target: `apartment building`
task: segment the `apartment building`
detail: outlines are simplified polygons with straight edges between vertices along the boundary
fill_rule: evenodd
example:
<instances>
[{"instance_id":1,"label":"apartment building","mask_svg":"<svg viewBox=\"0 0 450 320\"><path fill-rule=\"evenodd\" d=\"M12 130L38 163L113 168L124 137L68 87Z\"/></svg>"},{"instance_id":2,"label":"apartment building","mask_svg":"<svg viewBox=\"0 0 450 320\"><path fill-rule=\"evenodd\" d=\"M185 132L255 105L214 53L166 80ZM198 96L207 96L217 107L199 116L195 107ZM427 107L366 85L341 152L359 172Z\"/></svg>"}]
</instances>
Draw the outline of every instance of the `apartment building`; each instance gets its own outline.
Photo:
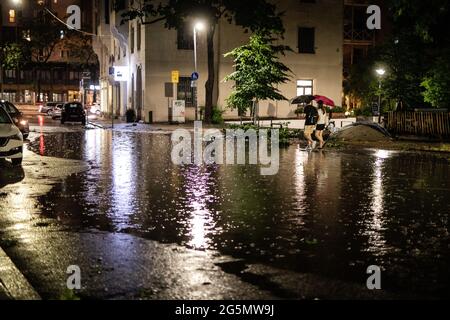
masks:
<instances>
[{"instance_id":1,"label":"apartment building","mask_svg":"<svg viewBox=\"0 0 450 320\"><path fill-rule=\"evenodd\" d=\"M114 8L112 0L95 0L95 10L98 16L95 49L100 59L101 72L102 106L104 112L110 113L114 110L115 115L123 115L129 107L136 110L139 118L146 121L167 122L170 117L170 107L173 99L184 100L187 108L185 113L189 121L195 119L195 109L205 104L205 83L207 79L207 58L206 35L199 31L197 44L198 52L198 71L200 75L197 86L192 86L191 75L194 69L193 25L187 23L186 27L179 30L167 30L162 22L143 26L138 20L122 23L121 13L128 8L131 0L119 1ZM321 94L332 98L339 106L342 100L343 40L343 0L338 0L276 0L275 3L280 11L285 12L283 19L286 31L285 38L278 43L290 46L293 51L280 58L293 72L291 80L287 83L280 86L281 91L288 99L304 94ZM225 109L225 102L232 90L232 83L225 83L221 80L234 71L232 58L224 58L224 54L241 45L247 43L249 36L242 28L228 23L224 18L217 26L215 39L216 57L216 80L214 94L218 107ZM290 105L288 101L263 101L260 105L260 115L281 118L295 117L296 106ZM171 82L171 71L178 71L180 76L172 98L167 98L165 94L165 84ZM117 67L123 72L121 81L115 81L112 67ZM227 110L225 117L236 117L238 113Z\"/></svg>"},{"instance_id":2,"label":"apartment building","mask_svg":"<svg viewBox=\"0 0 450 320\"><path fill-rule=\"evenodd\" d=\"M81 100L83 91L81 87L83 74L85 79L84 84L87 89L96 82L96 74L87 76L86 72L95 69L97 57L93 56L89 60L90 67L80 66L86 62L73 55L63 36L64 26L61 22L61 40L52 51L51 55L45 63L29 62L20 68L9 70L3 70L3 76L0 85L0 98L14 102L31 104L40 101L58 101ZM79 5L82 10L82 29L87 32L92 31L93 24L92 6L91 1L85 0L1 0L0 5L0 32L0 44L26 42L27 35L26 22L36 17L37 12L47 9L60 19L64 21L67 14L67 7L73 4ZM54 19L50 15L48 19ZM91 91L91 101L93 95Z\"/></svg>"},{"instance_id":3,"label":"apartment building","mask_svg":"<svg viewBox=\"0 0 450 320\"><path fill-rule=\"evenodd\" d=\"M343 71L344 83L348 78L353 66L365 60L374 47L383 43L390 32L391 25L387 13L385 1L381 0L344 0L344 36L343 59ZM382 11L382 30L369 30L367 27L367 18L368 20L367 8L371 5L379 5ZM357 107L360 102L350 97L344 97L344 104L348 107L353 108Z\"/></svg>"}]
</instances>

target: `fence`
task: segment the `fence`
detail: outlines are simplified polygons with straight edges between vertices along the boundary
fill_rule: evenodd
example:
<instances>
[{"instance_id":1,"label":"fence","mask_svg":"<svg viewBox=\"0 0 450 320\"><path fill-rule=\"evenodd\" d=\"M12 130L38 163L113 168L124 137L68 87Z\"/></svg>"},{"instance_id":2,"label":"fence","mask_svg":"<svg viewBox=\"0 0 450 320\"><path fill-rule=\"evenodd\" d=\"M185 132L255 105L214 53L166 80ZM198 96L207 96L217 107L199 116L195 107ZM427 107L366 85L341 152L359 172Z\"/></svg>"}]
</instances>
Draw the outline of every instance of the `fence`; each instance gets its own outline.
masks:
<instances>
[{"instance_id":1,"label":"fence","mask_svg":"<svg viewBox=\"0 0 450 320\"><path fill-rule=\"evenodd\" d=\"M388 115L386 124L388 130L393 134L400 135L404 134L409 135L423 136L439 138L450 138L450 113L446 112L390 112Z\"/></svg>"}]
</instances>

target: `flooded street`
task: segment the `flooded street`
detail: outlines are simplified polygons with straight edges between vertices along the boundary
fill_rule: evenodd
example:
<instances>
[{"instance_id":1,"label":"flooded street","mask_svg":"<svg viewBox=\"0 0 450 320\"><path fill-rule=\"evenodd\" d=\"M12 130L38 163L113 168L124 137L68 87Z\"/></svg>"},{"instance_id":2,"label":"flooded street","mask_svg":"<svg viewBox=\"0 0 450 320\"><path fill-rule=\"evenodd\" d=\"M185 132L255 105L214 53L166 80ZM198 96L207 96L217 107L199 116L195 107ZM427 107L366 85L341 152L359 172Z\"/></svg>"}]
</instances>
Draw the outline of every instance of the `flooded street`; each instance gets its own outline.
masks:
<instances>
[{"instance_id":1,"label":"flooded street","mask_svg":"<svg viewBox=\"0 0 450 320\"><path fill-rule=\"evenodd\" d=\"M34 205L21 210L22 214L38 215L42 219L56 219L61 226L71 232L102 232L151 240L161 244L176 245L199 252L212 252L214 256L231 257L242 263L222 268L225 272L238 275L247 264L263 265L299 274L309 274L365 287L367 266L379 265L383 272L383 289L401 296L412 294L431 298L450 296L450 245L449 228L450 162L448 157L438 155L377 150L349 151L330 150L308 153L295 146L281 150L279 175L262 177L258 166L173 166L170 157L170 136L166 134L110 131L106 130L89 131L47 134L31 142L30 149L38 155L84 161L90 169L69 176L52 186L51 190L38 196ZM18 182L2 173L0 187ZM17 197L30 197L19 190L15 191Z\"/></svg>"}]
</instances>

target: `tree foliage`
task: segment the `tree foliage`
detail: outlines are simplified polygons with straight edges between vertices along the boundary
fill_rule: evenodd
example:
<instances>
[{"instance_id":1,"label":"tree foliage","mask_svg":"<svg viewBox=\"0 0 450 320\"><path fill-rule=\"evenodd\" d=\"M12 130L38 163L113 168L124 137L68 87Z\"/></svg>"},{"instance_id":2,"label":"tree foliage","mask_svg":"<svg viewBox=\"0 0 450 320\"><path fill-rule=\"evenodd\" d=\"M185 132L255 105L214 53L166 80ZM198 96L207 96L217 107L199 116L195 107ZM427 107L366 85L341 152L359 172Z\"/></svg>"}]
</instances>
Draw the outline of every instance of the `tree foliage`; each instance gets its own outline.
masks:
<instances>
[{"instance_id":1,"label":"tree foliage","mask_svg":"<svg viewBox=\"0 0 450 320\"><path fill-rule=\"evenodd\" d=\"M1 66L5 69L15 69L21 66L26 60L23 47L17 43L10 43L0 47L0 60Z\"/></svg>"},{"instance_id":2,"label":"tree foliage","mask_svg":"<svg viewBox=\"0 0 450 320\"><path fill-rule=\"evenodd\" d=\"M423 94L426 102L430 103L434 107L443 107L450 108L450 61L444 59L440 59L430 71L422 83L422 87L424 87L425 91Z\"/></svg>"},{"instance_id":3,"label":"tree foliage","mask_svg":"<svg viewBox=\"0 0 450 320\"><path fill-rule=\"evenodd\" d=\"M44 10L39 10L36 15L30 19L25 21L23 29L28 30L26 48L28 48L32 62L39 63L46 63L50 58L57 45L61 39L61 35L60 31L65 28L59 22Z\"/></svg>"},{"instance_id":4,"label":"tree foliage","mask_svg":"<svg viewBox=\"0 0 450 320\"><path fill-rule=\"evenodd\" d=\"M394 33L397 41L387 51L386 61L393 64L393 78L389 85L393 95L398 96L403 93L406 97L410 105L421 105L425 102L437 107L448 102L450 94L449 86L450 80L450 72L445 71L449 64L450 42L450 29L447 24L450 19L450 3L446 0L432 0L428 1L412 0L390 0L390 8L394 18Z\"/></svg>"},{"instance_id":5,"label":"tree foliage","mask_svg":"<svg viewBox=\"0 0 450 320\"><path fill-rule=\"evenodd\" d=\"M445 61L449 61L450 51L450 28L447 27L450 20L450 3L446 0L432 0L428 1L414 0L390 0L388 4L392 19L392 34L385 43L376 49L367 65L355 66L346 85L346 93L359 95L363 99L374 94L374 69L380 64L388 71L383 79L383 88L382 93L387 101L397 101L402 100L404 104L410 107L439 106L446 102L450 93L448 86L450 79L450 72L443 72L442 65L447 65Z\"/></svg>"},{"instance_id":6,"label":"tree foliage","mask_svg":"<svg viewBox=\"0 0 450 320\"><path fill-rule=\"evenodd\" d=\"M279 60L280 56L286 51L291 49L285 46L272 44L276 40L268 33L258 32L250 37L249 43L235 49L225 55L225 57L233 57L235 65L236 71L225 78L225 81L235 81L234 90L227 100L228 107L239 110L240 114L244 112L252 105L252 100L286 100L277 87L277 85L285 83L289 80L291 70Z\"/></svg>"}]
</instances>

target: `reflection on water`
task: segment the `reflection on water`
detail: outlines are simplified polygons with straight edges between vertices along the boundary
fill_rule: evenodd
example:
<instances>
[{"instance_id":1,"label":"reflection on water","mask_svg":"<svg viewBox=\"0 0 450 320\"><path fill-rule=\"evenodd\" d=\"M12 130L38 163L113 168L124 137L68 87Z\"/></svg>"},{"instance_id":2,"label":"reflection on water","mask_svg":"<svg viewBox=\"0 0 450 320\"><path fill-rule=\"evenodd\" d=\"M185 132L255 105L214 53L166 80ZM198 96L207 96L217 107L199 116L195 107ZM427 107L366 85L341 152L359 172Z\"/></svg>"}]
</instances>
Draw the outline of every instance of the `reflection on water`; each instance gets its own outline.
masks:
<instances>
[{"instance_id":1,"label":"reflection on water","mask_svg":"<svg viewBox=\"0 0 450 320\"><path fill-rule=\"evenodd\" d=\"M72 226L131 233L163 242L177 243L200 250L215 250L251 261L263 262L301 272L317 273L335 278L363 283L367 267L375 263L383 268L383 286L387 289L427 293L444 296L449 295L449 231L448 216L450 205L447 200L450 189L449 160L428 154L399 153L386 151L338 152L332 151L305 153L294 146L281 152L280 173L275 176L261 176L258 168L253 166L194 166L174 167L170 160L170 136L139 133L117 133L95 130L86 132L52 135L45 138L45 155L84 159L92 166L88 172L70 177L41 199L42 203L55 203L44 212ZM41 143L32 148L40 148Z\"/></svg>"}]
</instances>

